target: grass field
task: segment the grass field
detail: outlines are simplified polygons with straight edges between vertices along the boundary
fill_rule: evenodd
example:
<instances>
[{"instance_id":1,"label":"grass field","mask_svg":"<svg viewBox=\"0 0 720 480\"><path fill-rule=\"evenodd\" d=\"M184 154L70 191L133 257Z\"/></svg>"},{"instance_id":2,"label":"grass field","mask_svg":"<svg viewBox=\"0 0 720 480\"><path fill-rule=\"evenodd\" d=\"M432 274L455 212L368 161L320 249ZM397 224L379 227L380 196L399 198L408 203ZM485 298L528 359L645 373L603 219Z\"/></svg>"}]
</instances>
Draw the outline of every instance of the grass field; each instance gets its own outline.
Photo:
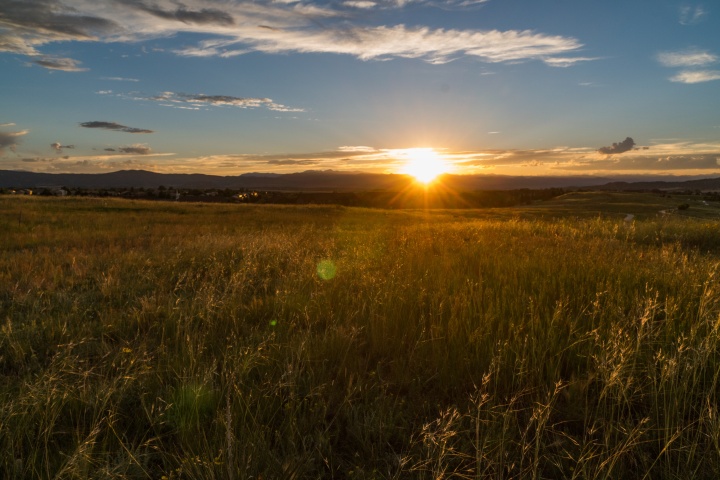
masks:
<instances>
[{"instance_id":1,"label":"grass field","mask_svg":"<svg viewBox=\"0 0 720 480\"><path fill-rule=\"evenodd\" d=\"M456 211L389 211L345 208L183 204L99 199L0 198L0 478L306 479L593 478L718 478L720 474L720 255L720 208L697 203L678 213L678 200L648 195L575 193L541 204L515 209Z\"/></svg>"}]
</instances>

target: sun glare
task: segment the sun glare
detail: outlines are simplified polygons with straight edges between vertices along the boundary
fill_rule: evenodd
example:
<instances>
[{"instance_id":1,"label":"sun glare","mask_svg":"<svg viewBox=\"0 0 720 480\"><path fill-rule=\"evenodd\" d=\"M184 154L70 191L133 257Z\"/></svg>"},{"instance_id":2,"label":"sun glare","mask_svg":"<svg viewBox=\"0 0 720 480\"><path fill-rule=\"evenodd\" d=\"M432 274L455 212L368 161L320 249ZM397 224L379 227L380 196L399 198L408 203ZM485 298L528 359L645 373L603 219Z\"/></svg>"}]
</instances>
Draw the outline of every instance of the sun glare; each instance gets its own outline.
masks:
<instances>
[{"instance_id":1,"label":"sun glare","mask_svg":"<svg viewBox=\"0 0 720 480\"><path fill-rule=\"evenodd\" d=\"M420 183L428 184L434 180L440 175L448 172L449 168L448 164L440 157L438 153L431 148L412 148L404 151L403 154L406 160L401 172L412 176Z\"/></svg>"}]
</instances>

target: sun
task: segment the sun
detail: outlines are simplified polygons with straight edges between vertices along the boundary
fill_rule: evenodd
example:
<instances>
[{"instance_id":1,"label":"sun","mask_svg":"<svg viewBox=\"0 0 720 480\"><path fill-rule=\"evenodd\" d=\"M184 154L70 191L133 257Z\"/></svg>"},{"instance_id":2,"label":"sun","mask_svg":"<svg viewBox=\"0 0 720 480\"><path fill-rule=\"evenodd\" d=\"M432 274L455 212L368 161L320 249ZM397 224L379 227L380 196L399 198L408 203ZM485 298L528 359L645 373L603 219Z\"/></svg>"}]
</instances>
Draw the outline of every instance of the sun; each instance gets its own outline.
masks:
<instances>
[{"instance_id":1,"label":"sun","mask_svg":"<svg viewBox=\"0 0 720 480\"><path fill-rule=\"evenodd\" d=\"M425 184L429 184L440 175L449 171L449 166L440 156L436 151L431 148L411 148L404 151L402 155L406 160L401 172L412 176L419 182Z\"/></svg>"}]
</instances>

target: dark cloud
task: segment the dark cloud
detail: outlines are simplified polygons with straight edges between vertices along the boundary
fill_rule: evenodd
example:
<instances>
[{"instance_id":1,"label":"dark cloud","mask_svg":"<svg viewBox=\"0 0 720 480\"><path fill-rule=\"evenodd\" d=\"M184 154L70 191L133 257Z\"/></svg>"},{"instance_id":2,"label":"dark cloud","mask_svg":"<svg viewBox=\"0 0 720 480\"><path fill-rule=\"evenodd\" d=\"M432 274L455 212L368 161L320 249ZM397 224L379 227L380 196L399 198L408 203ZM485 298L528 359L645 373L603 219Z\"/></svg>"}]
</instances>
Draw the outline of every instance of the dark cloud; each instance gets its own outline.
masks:
<instances>
[{"instance_id":1,"label":"dark cloud","mask_svg":"<svg viewBox=\"0 0 720 480\"><path fill-rule=\"evenodd\" d=\"M59 142L55 142L50 145L56 152L60 152L64 149L73 149L76 147L73 145L63 145Z\"/></svg>"},{"instance_id":2,"label":"dark cloud","mask_svg":"<svg viewBox=\"0 0 720 480\"><path fill-rule=\"evenodd\" d=\"M143 145L131 145L133 146L119 147L117 150L122 153L128 154L139 155L145 155L149 154L152 150L148 147Z\"/></svg>"},{"instance_id":3,"label":"dark cloud","mask_svg":"<svg viewBox=\"0 0 720 480\"><path fill-rule=\"evenodd\" d=\"M612 146L606 147L602 147L598 149L598 153L609 155L614 154L618 154L632 150L635 145L634 140L630 137L626 137L626 139L619 143L613 143Z\"/></svg>"},{"instance_id":4,"label":"dark cloud","mask_svg":"<svg viewBox=\"0 0 720 480\"><path fill-rule=\"evenodd\" d=\"M43 58L32 62L32 63L48 69L72 72L88 71L88 68L82 68L78 66L81 62L68 58Z\"/></svg>"},{"instance_id":5,"label":"dark cloud","mask_svg":"<svg viewBox=\"0 0 720 480\"><path fill-rule=\"evenodd\" d=\"M74 8L65 6L54 0L0 0L0 51L7 51L27 55L38 55L35 46L54 41L85 40L97 40L99 36L107 35L120 31L120 26L111 20L90 15L80 15Z\"/></svg>"},{"instance_id":6,"label":"dark cloud","mask_svg":"<svg viewBox=\"0 0 720 480\"><path fill-rule=\"evenodd\" d=\"M234 25L235 22L232 16L225 12L217 9L210 8L206 8L198 10L189 10L184 7L180 7L173 11L169 11L163 10L154 6L150 6L139 0L126 0L121 2L162 19L179 21L186 24L211 25L227 26Z\"/></svg>"},{"instance_id":7,"label":"dark cloud","mask_svg":"<svg viewBox=\"0 0 720 480\"><path fill-rule=\"evenodd\" d=\"M99 121L92 121L80 123L80 126L86 128L96 128L110 130L120 131L128 133L153 133L153 130L142 129L138 128L130 127L113 122Z\"/></svg>"},{"instance_id":8,"label":"dark cloud","mask_svg":"<svg viewBox=\"0 0 720 480\"><path fill-rule=\"evenodd\" d=\"M104 151L113 152L114 152L117 150L113 148L105 148Z\"/></svg>"},{"instance_id":9,"label":"dark cloud","mask_svg":"<svg viewBox=\"0 0 720 480\"><path fill-rule=\"evenodd\" d=\"M27 129L19 132L0 132L0 155L4 155L4 150L7 148L14 152L16 147L19 142L19 137L20 137L28 133Z\"/></svg>"},{"instance_id":10,"label":"dark cloud","mask_svg":"<svg viewBox=\"0 0 720 480\"><path fill-rule=\"evenodd\" d=\"M86 15L74 15L69 12L61 13L57 0L2 0L2 21L3 25L32 29L64 35L69 37L92 38L101 33L108 33L117 29L117 25L113 21L103 18Z\"/></svg>"}]
</instances>

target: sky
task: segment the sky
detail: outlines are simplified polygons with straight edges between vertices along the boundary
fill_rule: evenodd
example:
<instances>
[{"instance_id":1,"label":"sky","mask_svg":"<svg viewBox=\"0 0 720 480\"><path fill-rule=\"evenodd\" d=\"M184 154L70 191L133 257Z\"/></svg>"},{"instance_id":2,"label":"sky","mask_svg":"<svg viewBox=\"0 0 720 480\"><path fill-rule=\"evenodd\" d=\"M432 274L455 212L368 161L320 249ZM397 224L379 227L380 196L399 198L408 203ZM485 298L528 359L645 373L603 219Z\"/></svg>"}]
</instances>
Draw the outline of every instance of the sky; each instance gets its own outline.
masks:
<instances>
[{"instance_id":1,"label":"sky","mask_svg":"<svg viewBox=\"0 0 720 480\"><path fill-rule=\"evenodd\" d=\"M0 169L58 173L96 173L139 168L159 172L235 175L251 172L289 172L323 170L402 173L409 162L440 161L450 173L521 175L719 175L720 163L720 3L667 0L254 0L0 0Z\"/></svg>"}]
</instances>

